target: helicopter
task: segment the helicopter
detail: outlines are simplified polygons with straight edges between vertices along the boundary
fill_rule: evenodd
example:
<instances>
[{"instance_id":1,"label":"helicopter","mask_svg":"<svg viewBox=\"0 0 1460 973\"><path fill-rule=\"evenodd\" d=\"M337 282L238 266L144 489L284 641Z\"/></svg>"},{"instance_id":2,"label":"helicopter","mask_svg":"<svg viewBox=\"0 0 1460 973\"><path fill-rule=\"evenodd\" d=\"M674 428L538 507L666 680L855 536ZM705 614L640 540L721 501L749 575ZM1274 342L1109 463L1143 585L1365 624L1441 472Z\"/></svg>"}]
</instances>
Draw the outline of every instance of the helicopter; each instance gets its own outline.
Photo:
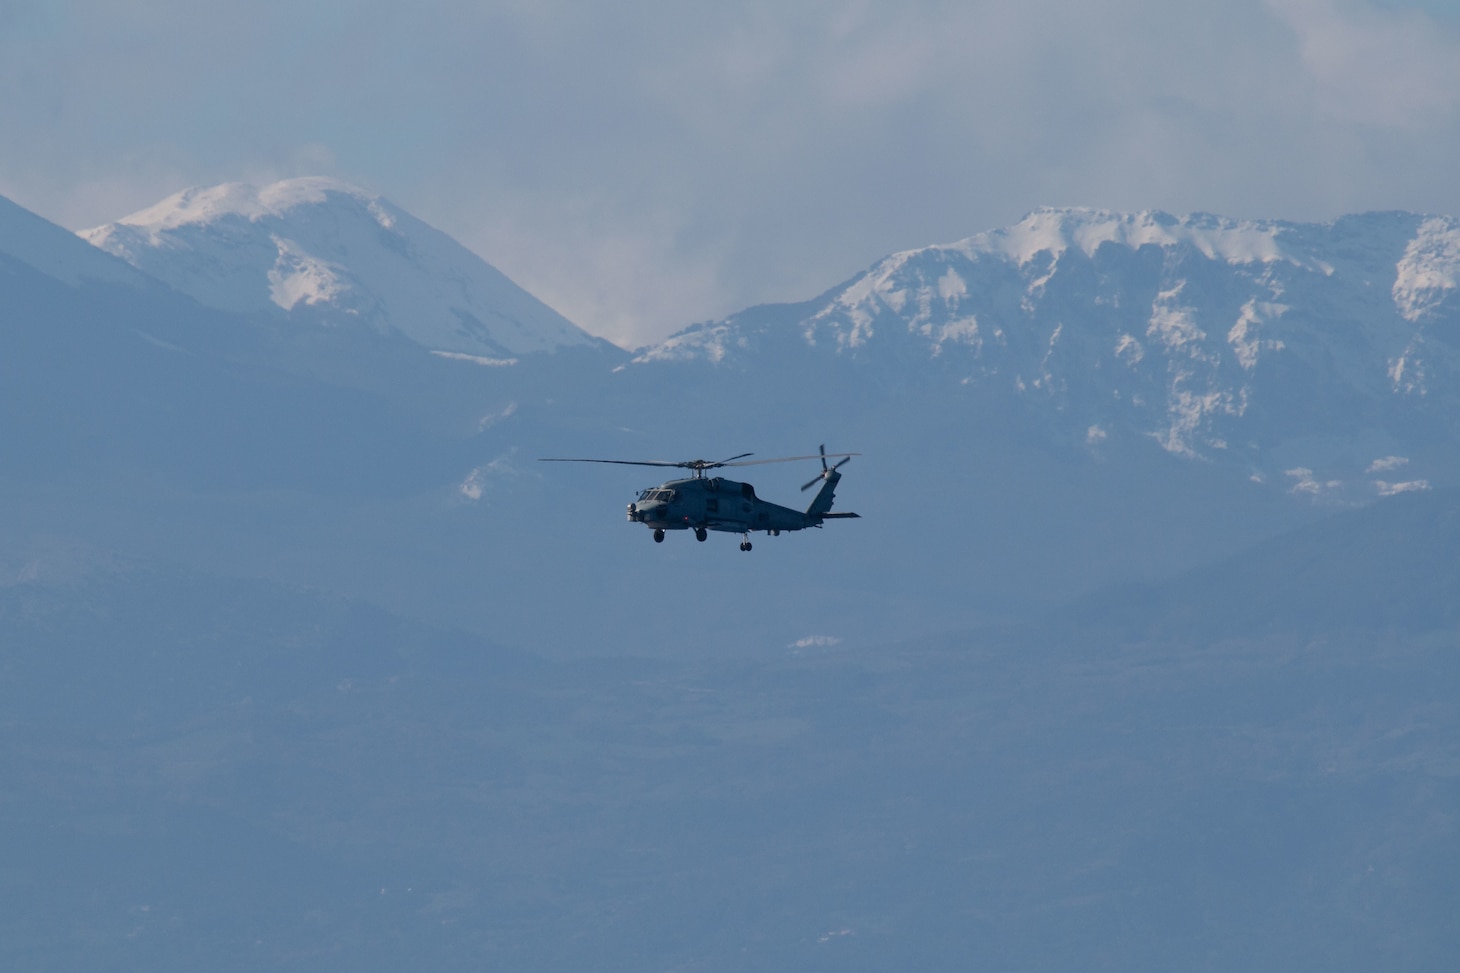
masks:
<instances>
[{"instance_id":1,"label":"helicopter","mask_svg":"<svg viewBox=\"0 0 1460 973\"><path fill-rule=\"evenodd\" d=\"M668 530L693 530L697 541L704 542L710 530L741 534L740 551L752 551L751 533L759 530L776 537L782 532L822 526L826 520L858 518L859 514L848 512L831 512L835 489L842 476L839 469L859 453L826 453L823 443L818 454L767 459L745 460L754 453L743 453L718 462L699 459L680 462L561 458L543 458L542 462L585 462L687 469L693 472L690 478L673 480L641 491L637 499L627 505L627 520L650 527L655 543L662 543ZM823 470L800 489L804 492L821 481L822 487L804 512L760 499L751 484L704 474L716 469L819 459ZM842 458L832 466L827 459Z\"/></svg>"}]
</instances>

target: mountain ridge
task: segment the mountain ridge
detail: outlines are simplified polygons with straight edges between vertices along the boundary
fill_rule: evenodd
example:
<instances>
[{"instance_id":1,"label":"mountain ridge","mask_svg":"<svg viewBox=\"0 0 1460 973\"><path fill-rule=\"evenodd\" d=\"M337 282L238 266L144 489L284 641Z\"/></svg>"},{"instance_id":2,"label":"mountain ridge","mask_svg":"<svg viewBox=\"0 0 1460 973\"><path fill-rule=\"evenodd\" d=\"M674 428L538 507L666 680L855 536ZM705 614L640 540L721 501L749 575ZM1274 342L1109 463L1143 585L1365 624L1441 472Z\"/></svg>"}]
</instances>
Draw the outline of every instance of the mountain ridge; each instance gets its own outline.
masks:
<instances>
[{"instance_id":1,"label":"mountain ridge","mask_svg":"<svg viewBox=\"0 0 1460 973\"><path fill-rule=\"evenodd\" d=\"M1364 502L1389 492L1454 478L1460 471L1446 458L1460 431L1453 418L1460 406L1460 220L1398 212L1353 215L1323 225L1064 208L1038 210L1019 224L942 245L898 252L806 303L761 306L690 327L635 354L635 368L688 364L756 370L773 360L832 363L863 376L915 372L951 391L957 385L984 387L1009 401L1025 400L1048 415L1052 435L1084 437L1093 452L1114 435L1141 437L1178 456L1241 468L1256 478L1341 503ZM1374 465L1407 465L1404 477L1374 477Z\"/></svg>"},{"instance_id":2,"label":"mountain ridge","mask_svg":"<svg viewBox=\"0 0 1460 973\"><path fill-rule=\"evenodd\" d=\"M70 287L78 287L89 281L102 284L118 284L136 289L155 284L152 279L114 256L84 245L70 231L0 195L0 259L13 260Z\"/></svg>"}]
</instances>

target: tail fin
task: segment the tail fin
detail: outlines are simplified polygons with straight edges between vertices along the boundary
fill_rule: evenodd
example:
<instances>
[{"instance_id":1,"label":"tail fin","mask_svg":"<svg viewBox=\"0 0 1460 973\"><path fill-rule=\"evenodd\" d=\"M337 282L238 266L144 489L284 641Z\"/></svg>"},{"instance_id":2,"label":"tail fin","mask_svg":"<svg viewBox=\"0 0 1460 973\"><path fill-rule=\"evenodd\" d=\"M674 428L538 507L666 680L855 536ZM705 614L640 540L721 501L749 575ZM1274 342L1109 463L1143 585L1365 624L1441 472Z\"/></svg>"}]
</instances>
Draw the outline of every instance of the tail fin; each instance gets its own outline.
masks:
<instances>
[{"instance_id":1,"label":"tail fin","mask_svg":"<svg viewBox=\"0 0 1460 973\"><path fill-rule=\"evenodd\" d=\"M853 513L830 513L834 500L835 489L842 476L835 468L823 472L822 476L824 483L807 509L806 515L810 520L818 522L825 519L858 517Z\"/></svg>"},{"instance_id":2,"label":"tail fin","mask_svg":"<svg viewBox=\"0 0 1460 973\"><path fill-rule=\"evenodd\" d=\"M832 454L845 457L833 465L828 466L825 447L823 443L819 448L822 469L821 473L803 486L802 491L807 490L819 480L824 482L806 512L807 520L818 527L823 519L836 518L852 518L860 516L854 513L830 513L834 500L835 487L841 478L840 467L846 464L857 453L845 454Z\"/></svg>"}]
</instances>

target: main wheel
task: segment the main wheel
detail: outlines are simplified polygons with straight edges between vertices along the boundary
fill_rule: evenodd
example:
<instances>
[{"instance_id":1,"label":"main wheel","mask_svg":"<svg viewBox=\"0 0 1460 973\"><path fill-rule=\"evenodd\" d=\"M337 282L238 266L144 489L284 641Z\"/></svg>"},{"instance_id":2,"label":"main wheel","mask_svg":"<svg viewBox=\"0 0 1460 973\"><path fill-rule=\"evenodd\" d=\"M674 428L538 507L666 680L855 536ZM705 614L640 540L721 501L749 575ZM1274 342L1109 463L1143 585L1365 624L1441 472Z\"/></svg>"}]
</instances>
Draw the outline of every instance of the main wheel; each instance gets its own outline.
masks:
<instances>
[{"instance_id":1,"label":"main wheel","mask_svg":"<svg viewBox=\"0 0 1460 973\"><path fill-rule=\"evenodd\" d=\"M751 551L753 546L751 542L747 540L743 545L743 550L748 552Z\"/></svg>"},{"instance_id":2,"label":"main wheel","mask_svg":"<svg viewBox=\"0 0 1460 973\"><path fill-rule=\"evenodd\" d=\"M707 538L707 531L704 527L695 528L695 536L697 541L704 542Z\"/></svg>"},{"instance_id":3,"label":"main wheel","mask_svg":"<svg viewBox=\"0 0 1460 973\"><path fill-rule=\"evenodd\" d=\"M656 543L663 543L665 536L665 532L661 529L655 529L653 532L653 538Z\"/></svg>"}]
</instances>

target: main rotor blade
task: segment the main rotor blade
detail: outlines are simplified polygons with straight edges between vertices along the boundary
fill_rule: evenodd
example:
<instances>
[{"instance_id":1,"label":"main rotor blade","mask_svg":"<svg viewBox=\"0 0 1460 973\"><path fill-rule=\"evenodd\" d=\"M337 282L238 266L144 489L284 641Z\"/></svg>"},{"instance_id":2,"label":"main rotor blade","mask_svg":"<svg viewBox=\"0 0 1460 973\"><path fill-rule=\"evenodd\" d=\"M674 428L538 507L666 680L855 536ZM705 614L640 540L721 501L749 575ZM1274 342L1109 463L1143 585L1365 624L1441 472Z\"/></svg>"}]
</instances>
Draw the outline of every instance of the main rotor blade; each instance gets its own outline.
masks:
<instances>
[{"instance_id":1,"label":"main rotor blade","mask_svg":"<svg viewBox=\"0 0 1460 973\"><path fill-rule=\"evenodd\" d=\"M820 454L807 455L753 460L744 462L728 462L722 465L731 466L744 466L796 461L818 459L822 458ZM827 457L850 457L862 455L859 453L830 453L824 455Z\"/></svg>"},{"instance_id":2,"label":"main rotor blade","mask_svg":"<svg viewBox=\"0 0 1460 973\"><path fill-rule=\"evenodd\" d=\"M546 462L573 462L604 463L622 465L635 465L657 467L685 467L691 464L679 462L659 461L630 461L603 459L564 458L540 458L539 461Z\"/></svg>"},{"instance_id":3,"label":"main rotor blade","mask_svg":"<svg viewBox=\"0 0 1460 973\"><path fill-rule=\"evenodd\" d=\"M819 459L824 462L826 458L845 457L843 463L852 457L862 455L856 451L848 453L832 453L738 461L754 453L739 454L727 460L718 462L698 460L676 462L670 461L632 461L609 459L585 458L539 458L543 462L578 462L705 470L727 467L736 467Z\"/></svg>"}]
</instances>

